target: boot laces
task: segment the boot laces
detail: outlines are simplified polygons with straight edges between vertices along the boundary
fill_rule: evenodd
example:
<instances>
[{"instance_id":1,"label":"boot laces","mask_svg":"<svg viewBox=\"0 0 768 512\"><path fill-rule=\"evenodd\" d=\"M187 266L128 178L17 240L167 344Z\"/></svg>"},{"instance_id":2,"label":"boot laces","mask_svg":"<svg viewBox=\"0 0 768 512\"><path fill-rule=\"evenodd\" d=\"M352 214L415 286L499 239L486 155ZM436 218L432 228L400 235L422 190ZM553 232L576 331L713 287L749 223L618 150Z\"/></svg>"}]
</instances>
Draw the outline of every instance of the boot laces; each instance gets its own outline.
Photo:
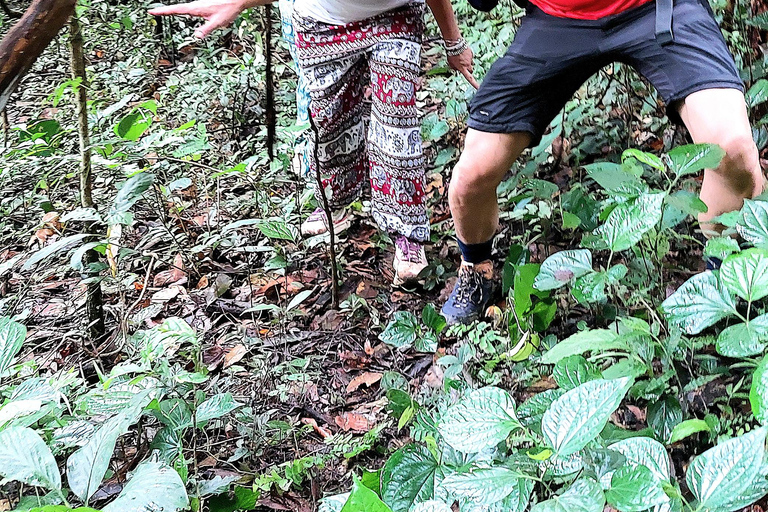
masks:
<instances>
[{"instance_id":1,"label":"boot laces","mask_svg":"<svg viewBox=\"0 0 768 512\"><path fill-rule=\"evenodd\" d=\"M465 263L460 267L457 284L455 289L454 302L461 307L465 307L471 303L472 299L476 292L482 288L482 275L474 269L474 266Z\"/></svg>"},{"instance_id":2,"label":"boot laces","mask_svg":"<svg viewBox=\"0 0 768 512\"><path fill-rule=\"evenodd\" d=\"M420 243L414 242L403 236L397 236L395 243L400 250L403 256L403 259L412 263L419 263L422 261L421 252L422 247Z\"/></svg>"}]
</instances>

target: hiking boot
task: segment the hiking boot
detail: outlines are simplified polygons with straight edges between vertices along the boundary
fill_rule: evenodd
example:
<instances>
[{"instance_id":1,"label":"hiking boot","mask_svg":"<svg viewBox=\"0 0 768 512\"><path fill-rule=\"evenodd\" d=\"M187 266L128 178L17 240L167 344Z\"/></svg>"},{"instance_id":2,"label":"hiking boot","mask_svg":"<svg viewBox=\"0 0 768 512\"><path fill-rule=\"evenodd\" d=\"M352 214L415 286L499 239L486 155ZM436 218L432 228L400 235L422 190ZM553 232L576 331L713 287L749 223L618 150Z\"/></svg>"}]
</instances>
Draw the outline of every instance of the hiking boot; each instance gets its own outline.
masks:
<instances>
[{"instance_id":1,"label":"hiking boot","mask_svg":"<svg viewBox=\"0 0 768 512\"><path fill-rule=\"evenodd\" d=\"M424 246L418 242L414 242L399 234L395 241L395 255L393 263L394 271L393 285L397 286L418 281L418 277L422 270L428 266Z\"/></svg>"},{"instance_id":2,"label":"hiking boot","mask_svg":"<svg viewBox=\"0 0 768 512\"><path fill-rule=\"evenodd\" d=\"M328 233L327 224L327 217L325 211L319 207L301 224L301 233L305 236L312 236ZM350 215L344 209L336 211L332 215L333 219L334 233L338 234L347 229L351 223Z\"/></svg>"},{"instance_id":3,"label":"hiking boot","mask_svg":"<svg viewBox=\"0 0 768 512\"><path fill-rule=\"evenodd\" d=\"M716 257L707 257L705 260L706 266L705 270L710 271L715 270L719 270L722 264L722 260Z\"/></svg>"},{"instance_id":4,"label":"hiking boot","mask_svg":"<svg viewBox=\"0 0 768 512\"><path fill-rule=\"evenodd\" d=\"M451 294L440 311L449 324L468 324L484 316L486 309L492 302L495 285L492 279L493 266L490 261L476 264L462 262L458 275L458 279Z\"/></svg>"}]
</instances>

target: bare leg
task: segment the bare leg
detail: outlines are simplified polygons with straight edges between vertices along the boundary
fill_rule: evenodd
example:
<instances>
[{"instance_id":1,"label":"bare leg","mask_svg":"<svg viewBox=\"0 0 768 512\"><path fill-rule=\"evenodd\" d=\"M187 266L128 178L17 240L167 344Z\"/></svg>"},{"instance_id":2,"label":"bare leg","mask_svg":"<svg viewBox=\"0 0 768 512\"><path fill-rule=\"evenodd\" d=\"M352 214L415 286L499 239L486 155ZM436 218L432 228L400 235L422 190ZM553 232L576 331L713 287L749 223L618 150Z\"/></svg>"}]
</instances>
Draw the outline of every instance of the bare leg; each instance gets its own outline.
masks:
<instances>
[{"instance_id":1,"label":"bare leg","mask_svg":"<svg viewBox=\"0 0 768 512\"><path fill-rule=\"evenodd\" d=\"M695 143L716 143L727 152L720 165L715 169L705 170L700 197L708 207L708 212L701 214L699 220L705 233L712 233L723 229L708 222L713 218L721 214L740 209L745 198L752 198L762 193L766 183L760 166L758 150L754 144L743 93L735 89L708 89L691 94L681 104L679 112Z\"/></svg>"},{"instance_id":2,"label":"bare leg","mask_svg":"<svg viewBox=\"0 0 768 512\"><path fill-rule=\"evenodd\" d=\"M464 150L453 172L449 189L449 202L458 238L466 244L474 244L486 242L493 237L498 227L499 217L496 189L514 162L531 141L530 134L523 132L500 134L481 132L469 128L467 135Z\"/></svg>"}]
</instances>

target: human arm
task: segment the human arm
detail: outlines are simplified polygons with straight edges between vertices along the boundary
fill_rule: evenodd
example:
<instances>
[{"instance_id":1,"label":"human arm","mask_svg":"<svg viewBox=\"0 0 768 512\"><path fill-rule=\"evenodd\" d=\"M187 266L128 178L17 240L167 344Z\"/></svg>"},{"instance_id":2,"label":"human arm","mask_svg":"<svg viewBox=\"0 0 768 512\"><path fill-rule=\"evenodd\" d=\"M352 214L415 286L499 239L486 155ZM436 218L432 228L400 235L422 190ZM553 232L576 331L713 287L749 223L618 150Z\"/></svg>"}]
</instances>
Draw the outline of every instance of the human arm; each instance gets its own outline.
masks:
<instances>
[{"instance_id":1,"label":"human arm","mask_svg":"<svg viewBox=\"0 0 768 512\"><path fill-rule=\"evenodd\" d=\"M456 43L463 41L450 0L425 0L433 14L440 29L443 39L448 47L452 43ZM470 47L466 44L466 48L457 55L448 55L447 59L450 67L460 72L467 80L471 85L477 89L479 85L472 74L473 70L473 53Z\"/></svg>"},{"instance_id":2,"label":"human arm","mask_svg":"<svg viewBox=\"0 0 768 512\"><path fill-rule=\"evenodd\" d=\"M249 8L268 4L273 0L197 0L187 3L160 7L147 11L152 15L186 15L200 17L207 21L195 30L195 37L204 38L215 30L229 25L245 10Z\"/></svg>"}]
</instances>

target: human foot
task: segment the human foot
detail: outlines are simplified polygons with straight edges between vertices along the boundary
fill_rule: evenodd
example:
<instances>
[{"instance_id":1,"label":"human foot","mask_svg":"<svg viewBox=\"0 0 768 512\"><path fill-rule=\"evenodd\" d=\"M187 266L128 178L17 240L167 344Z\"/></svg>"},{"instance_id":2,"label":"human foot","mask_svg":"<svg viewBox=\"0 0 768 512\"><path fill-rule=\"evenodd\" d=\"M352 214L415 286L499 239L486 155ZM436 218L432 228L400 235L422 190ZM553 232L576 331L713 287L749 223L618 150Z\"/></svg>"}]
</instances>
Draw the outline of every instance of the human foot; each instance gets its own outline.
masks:
<instances>
[{"instance_id":1,"label":"human foot","mask_svg":"<svg viewBox=\"0 0 768 512\"><path fill-rule=\"evenodd\" d=\"M395 255L393 265L395 272L393 283L396 287L407 283L411 283L418 280L418 276L423 269L428 265L424 248L422 244L410 240L400 234L395 241Z\"/></svg>"},{"instance_id":2,"label":"human foot","mask_svg":"<svg viewBox=\"0 0 768 512\"><path fill-rule=\"evenodd\" d=\"M327 224L327 217L325 211L319 207L301 224L301 233L305 236L312 236L326 233L328 231ZM332 215L333 219L334 232L337 234L349 228L351 221L350 215L344 209L335 211Z\"/></svg>"},{"instance_id":3,"label":"human foot","mask_svg":"<svg viewBox=\"0 0 768 512\"><path fill-rule=\"evenodd\" d=\"M451 294L442 308L441 312L449 324L467 324L482 317L486 309L492 302L493 294L495 286L492 278L493 270L493 265L491 261L474 264L462 261L458 275L458 279Z\"/></svg>"}]
</instances>

